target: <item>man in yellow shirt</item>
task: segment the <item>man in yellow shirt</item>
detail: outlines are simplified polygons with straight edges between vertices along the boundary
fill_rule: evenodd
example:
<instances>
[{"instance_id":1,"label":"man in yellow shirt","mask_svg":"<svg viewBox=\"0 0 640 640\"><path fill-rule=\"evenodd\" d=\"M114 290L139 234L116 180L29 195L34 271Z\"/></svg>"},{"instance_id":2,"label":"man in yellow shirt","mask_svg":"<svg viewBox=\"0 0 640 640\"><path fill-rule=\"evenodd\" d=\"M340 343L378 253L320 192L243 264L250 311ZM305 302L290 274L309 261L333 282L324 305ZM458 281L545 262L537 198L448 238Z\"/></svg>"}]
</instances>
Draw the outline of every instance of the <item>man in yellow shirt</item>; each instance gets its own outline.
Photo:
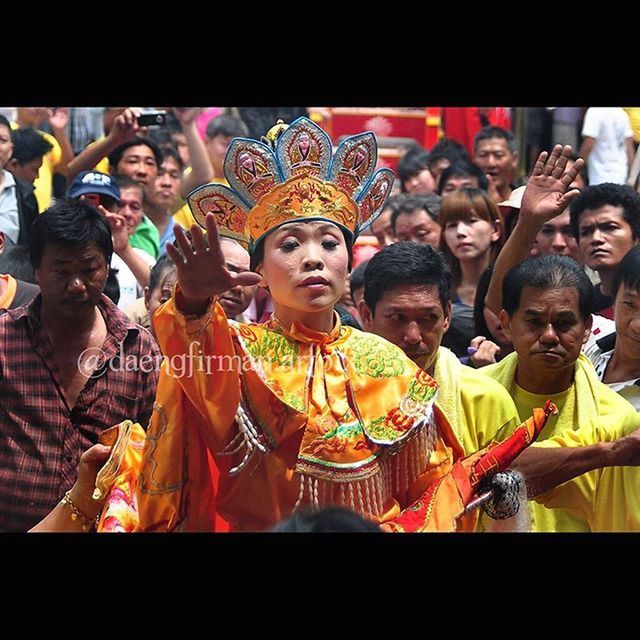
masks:
<instances>
[{"instance_id":1,"label":"man in yellow shirt","mask_svg":"<svg viewBox=\"0 0 640 640\"><path fill-rule=\"evenodd\" d=\"M383 337L402 349L411 360L436 379L439 385L436 403L447 417L466 454L471 454L489 445L492 440L502 440L519 425L518 413L510 396L502 386L491 381L474 368L463 365L453 353L441 345L442 337L449 327L451 316L450 287L451 273L441 254L431 246L413 242L399 242L386 247L369 261L364 278L365 287L364 298L358 306L365 330Z\"/></svg>"},{"instance_id":2,"label":"man in yellow shirt","mask_svg":"<svg viewBox=\"0 0 640 640\"><path fill-rule=\"evenodd\" d=\"M572 446L614 441L635 429L640 423L637 412L627 401L599 381L593 366L580 351L590 332L593 291L590 281L579 264L566 256L545 256L526 260L509 271L503 283L503 309L500 314L500 320L508 337L513 341L515 351L497 364L483 368L482 372L505 387L513 397L520 416L549 397L559 410L558 416L551 416L539 440L549 440L548 446ZM599 469L585 474L559 487L541 498L546 506L564 508L547 508L531 503L534 531L592 532L596 516L594 500L603 471ZM640 530L640 504L631 494L615 491L609 495L610 501L631 514L633 530ZM640 484L640 472L633 468L624 469L624 476L634 476ZM605 530L617 530L613 523L601 522Z\"/></svg>"},{"instance_id":3,"label":"man in yellow shirt","mask_svg":"<svg viewBox=\"0 0 640 640\"><path fill-rule=\"evenodd\" d=\"M525 260L538 232L545 222L559 215L580 192L569 188L584 165L581 159L569 166L571 147L556 145L551 153L540 154L524 193L517 225L496 261L486 303L487 307L499 315L505 334L513 341L515 352L497 364L483 368L482 372L499 382L510 392L521 416L537 402L549 398L558 406L559 414L549 420L536 445L517 460L516 465L527 477L528 492L550 509L532 505L534 531L640 531L640 505L633 484L638 486L640 475L636 469L622 467L637 463L635 450L640 440L638 415L630 404L599 381L592 366L580 352L590 333L593 289L581 266L567 256L547 256Z\"/></svg>"}]
</instances>

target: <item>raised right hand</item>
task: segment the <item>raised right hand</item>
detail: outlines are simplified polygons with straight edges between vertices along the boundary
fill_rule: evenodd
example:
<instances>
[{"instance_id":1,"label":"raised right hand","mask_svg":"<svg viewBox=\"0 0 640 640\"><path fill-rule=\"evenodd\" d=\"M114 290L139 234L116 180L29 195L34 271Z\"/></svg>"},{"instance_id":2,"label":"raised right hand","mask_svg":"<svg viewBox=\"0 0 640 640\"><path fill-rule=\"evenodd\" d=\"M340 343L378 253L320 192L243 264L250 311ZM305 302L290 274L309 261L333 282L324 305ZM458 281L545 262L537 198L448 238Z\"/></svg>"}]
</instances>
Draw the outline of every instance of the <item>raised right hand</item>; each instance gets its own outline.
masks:
<instances>
[{"instance_id":1,"label":"raised right hand","mask_svg":"<svg viewBox=\"0 0 640 640\"><path fill-rule=\"evenodd\" d=\"M207 238L198 225L193 225L190 230L192 238L192 244L180 226L174 226L175 237L181 251L168 242L167 253L176 266L179 286L182 298L189 308L199 308L210 299L236 286L249 286L258 284L262 278L256 273L250 272L235 273L228 270L224 256L222 252L214 214L209 212L206 216ZM181 309L189 314L191 310Z\"/></svg>"},{"instance_id":2,"label":"raised right hand","mask_svg":"<svg viewBox=\"0 0 640 640\"><path fill-rule=\"evenodd\" d=\"M544 151L540 154L524 191L520 213L520 218L525 221L531 221L540 227L549 220L561 214L564 210L581 192L577 189L567 190L570 185L584 166L584 161L580 158L568 169L567 165L572 149L570 145L555 145L551 153Z\"/></svg>"},{"instance_id":3,"label":"raised right hand","mask_svg":"<svg viewBox=\"0 0 640 640\"><path fill-rule=\"evenodd\" d=\"M141 131L146 130L146 127L140 128L137 123L137 118L139 114L138 110L127 108L114 119L110 132L108 137L118 146L132 139Z\"/></svg>"}]
</instances>

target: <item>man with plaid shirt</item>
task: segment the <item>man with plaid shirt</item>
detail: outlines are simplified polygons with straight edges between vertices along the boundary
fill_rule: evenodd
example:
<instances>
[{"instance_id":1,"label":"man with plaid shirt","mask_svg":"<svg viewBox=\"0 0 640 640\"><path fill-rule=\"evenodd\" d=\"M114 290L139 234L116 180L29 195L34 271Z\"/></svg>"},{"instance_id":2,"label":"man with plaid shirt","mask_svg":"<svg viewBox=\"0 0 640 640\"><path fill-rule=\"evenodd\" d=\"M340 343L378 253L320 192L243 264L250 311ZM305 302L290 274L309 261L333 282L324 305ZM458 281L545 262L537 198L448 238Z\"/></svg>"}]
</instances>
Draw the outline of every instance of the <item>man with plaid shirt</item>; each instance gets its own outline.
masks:
<instances>
[{"instance_id":1,"label":"man with plaid shirt","mask_svg":"<svg viewBox=\"0 0 640 640\"><path fill-rule=\"evenodd\" d=\"M151 415L157 384L160 353L153 338L148 331L130 321L103 293L113 248L109 226L97 209L84 202L61 201L38 217L32 228L31 258L42 293L27 305L0 314L0 531L26 531L51 510L76 480L79 458L86 449L97 442L101 431L128 418L146 427Z\"/></svg>"}]
</instances>

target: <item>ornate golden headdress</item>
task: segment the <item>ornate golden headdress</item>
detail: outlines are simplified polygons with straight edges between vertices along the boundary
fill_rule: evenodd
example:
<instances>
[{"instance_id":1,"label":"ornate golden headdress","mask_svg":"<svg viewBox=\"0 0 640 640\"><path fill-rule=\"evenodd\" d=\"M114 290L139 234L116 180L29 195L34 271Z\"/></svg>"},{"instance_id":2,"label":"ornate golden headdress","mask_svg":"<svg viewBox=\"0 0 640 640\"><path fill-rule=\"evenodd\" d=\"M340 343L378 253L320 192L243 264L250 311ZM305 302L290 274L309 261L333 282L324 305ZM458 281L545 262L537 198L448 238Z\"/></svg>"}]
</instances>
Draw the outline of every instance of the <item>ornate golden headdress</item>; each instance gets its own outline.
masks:
<instances>
[{"instance_id":1,"label":"ornate golden headdress","mask_svg":"<svg viewBox=\"0 0 640 640\"><path fill-rule=\"evenodd\" d=\"M394 175L390 169L384 168L374 172L377 159L377 145L374 133L368 132L346 138L339 145L333 158L331 140L323 130L309 119L300 117L288 127L280 122L260 141L244 138L235 138L228 149L224 164L224 174L231 188L218 184L207 184L191 192L187 199L195 220L204 228L207 211L216 214L220 233L243 243L251 251L271 231L284 223L296 220L328 219L341 227L352 240L380 214L393 185Z\"/></svg>"}]
</instances>

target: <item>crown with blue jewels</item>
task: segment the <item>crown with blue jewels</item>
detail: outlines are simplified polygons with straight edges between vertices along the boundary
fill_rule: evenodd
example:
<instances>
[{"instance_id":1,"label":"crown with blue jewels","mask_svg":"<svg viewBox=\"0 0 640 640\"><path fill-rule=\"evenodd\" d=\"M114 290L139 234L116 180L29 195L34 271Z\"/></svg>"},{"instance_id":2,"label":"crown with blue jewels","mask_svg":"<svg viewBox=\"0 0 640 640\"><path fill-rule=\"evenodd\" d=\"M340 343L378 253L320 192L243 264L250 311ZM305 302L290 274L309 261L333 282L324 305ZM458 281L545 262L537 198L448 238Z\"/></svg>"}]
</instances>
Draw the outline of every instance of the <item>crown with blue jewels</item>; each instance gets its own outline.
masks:
<instances>
[{"instance_id":1,"label":"crown with blue jewels","mask_svg":"<svg viewBox=\"0 0 640 640\"><path fill-rule=\"evenodd\" d=\"M307 118L301 117L288 126L281 122L275 125L261 141L238 137L231 142L225 158L224 173L231 188L218 184L206 184L190 193L187 200L196 221L204 228L207 212L214 212L220 234L236 239L252 250L272 230L288 222L303 220L328 220L338 225L354 240L361 231L369 226L381 212L393 185L394 173L386 167L374 172L377 159L377 144L373 132L366 132L343 139L332 156L331 140L324 130Z\"/></svg>"}]
</instances>

